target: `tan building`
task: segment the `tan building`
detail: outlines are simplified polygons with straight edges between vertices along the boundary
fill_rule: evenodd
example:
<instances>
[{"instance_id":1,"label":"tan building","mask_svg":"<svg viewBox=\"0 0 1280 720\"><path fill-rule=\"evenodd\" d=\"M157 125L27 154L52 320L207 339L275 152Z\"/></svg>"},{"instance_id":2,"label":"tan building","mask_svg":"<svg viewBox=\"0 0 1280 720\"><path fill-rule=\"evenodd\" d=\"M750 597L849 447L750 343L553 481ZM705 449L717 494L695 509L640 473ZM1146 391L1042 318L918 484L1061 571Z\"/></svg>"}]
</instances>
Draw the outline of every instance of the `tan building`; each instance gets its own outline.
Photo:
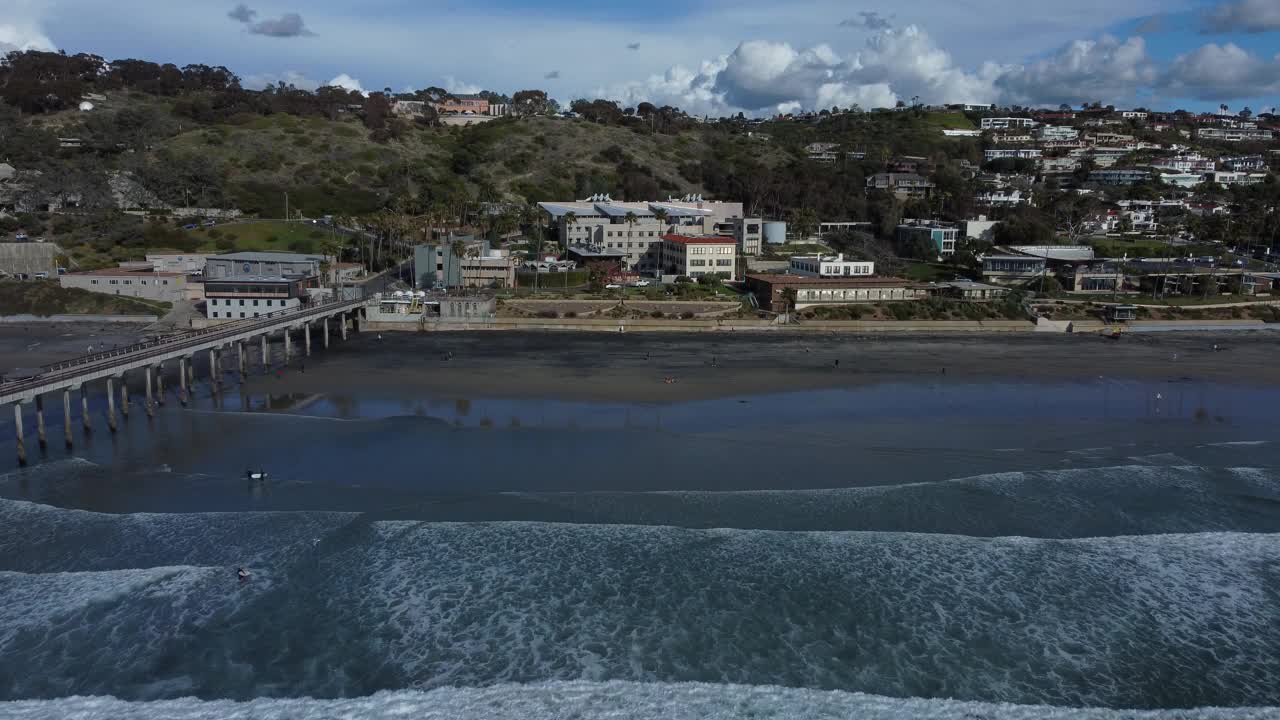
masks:
<instances>
[{"instance_id":1,"label":"tan building","mask_svg":"<svg viewBox=\"0 0 1280 720\"><path fill-rule=\"evenodd\" d=\"M515 283L516 260L501 250L490 250L477 257L462 257L461 262L461 275L463 287L513 287Z\"/></svg>"},{"instance_id":2,"label":"tan building","mask_svg":"<svg viewBox=\"0 0 1280 720\"><path fill-rule=\"evenodd\" d=\"M158 272L176 272L188 274L203 274L207 258L211 256L210 254L194 253L148 253L145 257L147 262L151 264L154 270Z\"/></svg>"},{"instance_id":3,"label":"tan building","mask_svg":"<svg viewBox=\"0 0 1280 720\"><path fill-rule=\"evenodd\" d=\"M186 274L175 272L157 272L149 268L118 267L91 271L65 274L59 277L61 286L65 288L77 288L107 294L167 302L174 302L186 298Z\"/></svg>"},{"instance_id":4,"label":"tan building","mask_svg":"<svg viewBox=\"0 0 1280 720\"><path fill-rule=\"evenodd\" d=\"M728 280L736 279L737 242L732 237L722 236L690 236L675 234L668 234L663 237L661 260L663 274L696 278L706 275L718 275Z\"/></svg>"},{"instance_id":5,"label":"tan building","mask_svg":"<svg viewBox=\"0 0 1280 720\"><path fill-rule=\"evenodd\" d=\"M928 286L898 278L858 277L823 278L778 274L748 274L745 279L746 289L754 296L760 309L776 312L787 312L793 301L795 310L818 306L919 300L928 297Z\"/></svg>"}]
</instances>

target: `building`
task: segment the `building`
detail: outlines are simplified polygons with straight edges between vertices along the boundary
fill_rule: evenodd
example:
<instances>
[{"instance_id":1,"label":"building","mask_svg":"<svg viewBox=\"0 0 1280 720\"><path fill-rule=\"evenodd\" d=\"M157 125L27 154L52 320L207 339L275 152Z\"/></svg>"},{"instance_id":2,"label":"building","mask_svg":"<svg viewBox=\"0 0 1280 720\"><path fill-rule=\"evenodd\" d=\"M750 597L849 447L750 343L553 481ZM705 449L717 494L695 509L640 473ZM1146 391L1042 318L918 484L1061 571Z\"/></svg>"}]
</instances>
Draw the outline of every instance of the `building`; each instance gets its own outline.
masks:
<instances>
[{"instance_id":1,"label":"building","mask_svg":"<svg viewBox=\"0 0 1280 720\"><path fill-rule=\"evenodd\" d=\"M1042 150L1038 149L1022 148L1008 148L1006 149L989 149L984 152L984 161L989 162L995 160L1006 158L1038 160L1042 157Z\"/></svg>"},{"instance_id":2,"label":"building","mask_svg":"<svg viewBox=\"0 0 1280 720\"><path fill-rule=\"evenodd\" d=\"M214 279L206 279L204 286L206 317L211 320L231 321L249 319L284 311L296 310L310 301L309 289L318 285L316 276L294 277L243 275L232 275Z\"/></svg>"},{"instance_id":3,"label":"building","mask_svg":"<svg viewBox=\"0 0 1280 720\"><path fill-rule=\"evenodd\" d=\"M763 221L759 218L730 218L728 230L738 243L738 251L740 255L749 256L755 256L760 254L763 241Z\"/></svg>"},{"instance_id":4,"label":"building","mask_svg":"<svg viewBox=\"0 0 1280 720\"><path fill-rule=\"evenodd\" d=\"M867 185L868 191L879 190L890 192L897 198L902 200L913 199L928 199L936 185L920 175L912 173L879 173L867 178Z\"/></svg>"},{"instance_id":5,"label":"building","mask_svg":"<svg viewBox=\"0 0 1280 720\"><path fill-rule=\"evenodd\" d=\"M237 276L275 277L305 277L318 276L325 260L324 256L281 252L268 252L247 251L208 256L205 262L205 279L215 279Z\"/></svg>"},{"instance_id":6,"label":"building","mask_svg":"<svg viewBox=\"0 0 1280 720\"><path fill-rule=\"evenodd\" d=\"M983 131L979 130L950 129L943 129L942 132L946 137L980 137Z\"/></svg>"},{"instance_id":7,"label":"building","mask_svg":"<svg viewBox=\"0 0 1280 720\"><path fill-rule=\"evenodd\" d=\"M463 260L469 255L476 257L483 255L488 248L488 243L471 235L450 235L435 242L418 245L414 247L414 261L415 285L419 288L443 288L458 287L464 285L463 268ZM455 254L454 244L460 244L460 254Z\"/></svg>"},{"instance_id":8,"label":"building","mask_svg":"<svg viewBox=\"0 0 1280 720\"><path fill-rule=\"evenodd\" d=\"M813 255L791 256L789 264L789 273L796 275L815 277L865 277L874 275L874 262L845 260L842 253L834 256Z\"/></svg>"},{"instance_id":9,"label":"building","mask_svg":"<svg viewBox=\"0 0 1280 720\"><path fill-rule=\"evenodd\" d=\"M186 273L156 272L148 266L142 268L120 267L65 274L59 276L60 287L81 289L99 293L171 303L183 299L186 292Z\"/></svg>"},{"instance_id":10,"label":"building","mask_svg":"<svg viewBox=\"0 0 1280 720\"><path fill-rule=\"evenodd\" d=\"M1263 170L1267 168L1267 162L1263 155L1250 155L1248 156L1241 156L1224 158L1220 161L1224 169L1239 172L1250 172Z\"/></svg>"},{"instance_id":11,"label":"building","mask_svg":"<svg viewBox=\"0 0 1280 720\"><path fill-rule=\"evenodd\" d=\"M1163 173L1157 177L1163 183L1182 188L1193 188L1204 181L1204 175L1200 173Z\"/></svg>"},{"instance_id":12,"label":"building","mask_svg":"<svg viewBox=\"0 0 1280 720\"><path fill-rule=\"evenodd\" d=\"M489 249L478 255L469 255L462 258L460 263L461 283L464 287L477 287L498 288L515 287L515 278L516 260L505 250Z\"/></svg>"},{"instance_id":13,"label":"building","mask_svg":"<svg viewBox=\"0 0 1280 720\"><path fill-rule=\"evenodd\" d=\"M1029 129L1035 126L1036 122L1031 118L1011 117L989 117L980 119L980 128L983 130L1004 130L1018 128L1022 128Z\"/></svg>"},{"instance_id":14,"label":"building","mask_svg":"<svg viewBox=\"0 0 1280 720\"><path fill-rule=\"evenodd\" d=\"M1222 171L1215 171L1205 175L1206 181L1217 183L1225 186L1236 185L1251 185L1261 183L1265 181L1267 173L1253 173Z\"/></svg>"},{"instance_id":15,"label":"building","mask_svg":"<svg viewBox=\"0 0 1280 720\"><path fill-rule=\"evenodd\" d=\"M1239 127L1237 128L1199 128L1196 133L1198 139L1231 142L1270 142L1273 138L1273 131L1257 128Z\"/></svg>"},{"instance_id":16,"label":"building","mask_svg":"<svg viewBox=\"0 0 1280 720\"><path fill-rule=\"evenodd\" d=\"M906 247L919 238L927 239L934 244L940 256L953 255L960 228L952 224L926 220L905 220L896 229L896 241L899 248Z\"/></svg>"},{"instance_id":17,"label":"building","mask_svg":"<svg viewBox=\"0 0 1280 720\"><path fill-rule=\"evenodd\" d=\"M1033 130L1032 134L1037 140L1044 141L1069 141L1076 140L1080 133L1074 128L1065 126L1041 125Z\"/></svg>"},{"instance_id":18,"label":"building","mask_svg":"<svg viewBox=\"0 0 1280 720\"><path fill-rule=\"evenodd\" d=\"M732 280L736 279L736 255L737 243L732 237L722 236L689 236L672 233L662 236L661 265L663 274L696 278L706 275L718 275L725 279Z\"/></svg>"},{"instance_id":19,"label":"building","mask_svg":"<svg viewBox=\"0 0 1280 720\"><path fill-rule=\"evenodd\" d=\"M825 164L833 164L839 159L840 151L840 145L835 143L812 143L804 148L804 150L808 158L813 161Z\"/></svg>"},{"instance_id":20,"label":"building","mask_svg":"<svg viewBox=\"0 0 1280 720\"><path fill-rule=\"evenodd\" d=\"M792 309L792 301L796 310L812 307L868 303L918 300L928 296L927 286L899 278L853 277L825 278L800 276L787 274L762 274L746 274L745 283L747 292L753 295L759 308L773 312L784 313Z\"/></svg>"},{"instance_id":21,"label":"building","mask_svg":"<svg viewBox=\"0 0 1280 720\"><path fill-rule=\"evenodd\" d=\"M213 255L198 253L149 253L144 256L146 261L151 264L154 270L158 272L173 272L191 275L204 273L207 259Z\"/></svg>"},{"instance_id":22,"label":"building","mask_svg":"<svg viewBox=\"0 0 1280 720\"><path fill-rule=\"evenodd\" d=\"M614 201L607 195L595 195L585 200L573 202L542 202L538 205L550 215L562 246L581 245L625 251L625 270L651 273L658 272L663 235L670 233L692 236L711 235L727 235L733 237L744 254L758 253L763 235L763 220L744 217L742 203L710 201L696 194L664 201L629 202Z\"/></svg>"},{"instance_id":23,"label":"building","mask_svg":"<svg viewBox=\"0 0 1280 720\"><path fill-rule=\"evenodd\" d=\"M490 115L490 101L478 95L459 94L434 105L440 115L451 114Z\"/></svg>"},{"instance_id":24,"label":"building","mask_svg":"<svg viewBox=\"0 0 1280 720\"><path fill-rule=\"evenodd\" d=\"M986 215L980 215L976 220L965 220L963 230L963 237L967 239L974 239L989 242L994 241L994 227L999 224L999 221L988 220Z\"/></svg>"},{"instance_id":25,"label":"building","mask_svg":"<svg viewBox=\"0 0 1280 720\"><path fill-rule=\"evenodd\" d=\"M954 280L956 281L930 283L929 288L931 292L940 296L963 300L971 302L984 302L1001 299L1009 293L1008 288L976 282L969 280Z\"/></svg>"},{"instance_id":26,"label":"building","mask_svg":"<svg viewBox=\"0 0 1280 720\"><path fill-rule=\"evenodd\" d=\"M1049 174L1071 173L1080 168L1081 164L1078 159L1070 157L1042 157L1039 162L1040 173Z\"/></svg>"},{"instance_id":27,"label":"building","mask_svg":"<svg viewBox=\"0 0 1280 720\"><path fill-rule=\"evenodd\" d=\"M983 279L988 282L1000 284L1017 284L1042 276L1046 273L1047 262L1046 258L1017 254L990 254L983 257Z\"/></svg>"},{"instance_id":28,"label":"building","mask_svg":"<svg viewBox=\"0 0 1280 720\"><path fill-rule=\"evenodd\" d=\"M1148 113L1143 111L1123 111L1120 116L1124 119L1128 119L1140 121L1144 121L1148 118Z\"/></svg>"},{"instance_id":29,"label":"building","mask_svg":"<svg viewBox=\"0 0 1280 720\"><path fill-rule=\"evenodd\" d=\"M997 207L1004 206L1031 205L1032 195L1019 190L1006 190L990 190L977 194L974 199L977 204Z\"/></svg>"},{"instance_id":30,"label":"building","mask_svg":"<svg viewBox=\"0 0 1280 720\"><path fill-rule=\"evenodd\" d=\"M1034 140L1034 136L1028 133L1020 131L1010 132L1003 132L993 133L990 138L991 142L997 144L1015 144L1030 143Z\"/></svg>"},{"instance_id":31,"label":"building","mask_svg":"<svg viewBox=\"0 0 1280 720\"><path fill-rule=\"evenodd\" d=\"M1185 154L1157 160L1152 163L1152 167L1159 170L1165 170L1180 173L1194 173L1201 174L1213 171L1216 163L1211 159L1195 154Z\"/></svg>"},{"instance_id":32,"label":"building","mask_svg":"<svg viewBox=\"0 0 1280 720\"><path fill-rule=\"evenodd\" d=\"M1088 177L1088 182L1110 185L1130 185L1151 180L1153 176L1149 168L1122 168L1091 171Z\"/></svg>"}]
</instances>

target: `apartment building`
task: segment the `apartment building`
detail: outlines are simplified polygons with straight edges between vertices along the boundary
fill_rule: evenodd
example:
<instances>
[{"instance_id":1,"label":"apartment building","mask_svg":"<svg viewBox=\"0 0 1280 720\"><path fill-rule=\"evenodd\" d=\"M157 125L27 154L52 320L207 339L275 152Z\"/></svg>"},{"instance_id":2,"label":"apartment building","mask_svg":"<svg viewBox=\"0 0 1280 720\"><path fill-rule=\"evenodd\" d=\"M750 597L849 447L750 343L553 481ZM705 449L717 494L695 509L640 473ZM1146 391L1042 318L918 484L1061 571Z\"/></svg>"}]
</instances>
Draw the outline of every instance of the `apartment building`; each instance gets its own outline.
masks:
<instances>
[{"instance_id":1,"label":"apartment building","mask_svg":"<svg viewBox=\"0 0 1280 720\"><path fill-rule=\"evenodd\" d=\"M1041 125L1033 130L1032 134L1037 140L1044 141L1069 141L1076 140L1079 135L1079 131L1072 127L1048 125Z\"/></svg>"},{"instance_id":2,"label":"apartment building","mask_svg":"<svg viewBox=\"0 0 1280 720\"><path fill-rule=\"evenodd\" d=\"M1041 158L1042 154L1042 150L1038 149L1022 148L1009 148L1007 149L989 149L984 152L984 159L988 162L1003 158L1012 158L1037 160Z\"/></svg>"},{"instance_id":3,"label":"apartment building","mask_svg":"<svg viewBox=\"0 0 1280 720\"><path fill-rule=\"evenodd\" d=\"M867 178L867 191L878 190L883 190L891 193L899 199L927 199L931 194L936 185L920 175L913 173L879 173Z\"/></svg>"},{"instance_id":4,"label":"apartment building","mask_svg":"<svg viewBox=\"0 0 1280 720\"><path fill-rule=\"evenodd\" d=\"M1028 129L1036 125L1036 122L1030 118L1014 117L990 117L981 119L979 127L983 130L1003 130L1019 128Z\"/></svg>"},{"instance_id":5,"label":"apartment building","mask_svg":"<svg viewBox=\"0 0 1280 720\"><path fill-rule=\"evenodd\" d=\"M1206 180L1226 186L1233 185L1248 185L1259 184L1265 181L1266 177L1266 173L1252 173L1228 171L1216 171L1206 174Z\"/></svg>"},{"instance_id":6,"label":"apartment building","mask_svg":"<svg viewBox=\"0 0 1280 720\"><path fill-rule=\"evenodd\" d=\"M1039 164L1040 171L1045 174L1068 173L1073 172L1080 167L1080 162L1077 158L1065 157L1053 158L1045 157L1040 159Z\"/></svg>"},{"instance_id":7,"label":"apartment building","mask_svg":"<svg viewBox=\"0 0 1280 720\"><path fill-rule=\"evenodd\" d=\"M1199 128L1196 133L1197 137L1202 140L1211 140L1231 142L1270 142L1273 138L1273 132L1265 129L1242 127L1235 128Z\"/></svg>"},{"instance_id":8,"label":"apartment building","mask_svg":"<svg viewBox=\"0 0 1280 720\"><path fill-rule=\"evenodd\" d=\"M1241 156L1224 158L1220 161L1224 169L1233 171L1244 172L1260 171L1266 169L1267 165L1266 159L1261 155L1251 155L1247 156Z\"/></svg>"},{"instance_id":9,"label":"apartment building","mask_svg":"<svg viewBox=\"0 0 1280 720\"><path fill-rule=\"evenodd\" d=\"M1088 182L1110 185L1130 185L1150 180L1153 176L1150 168L1123 168L1117 169L1096 170L1089 173Z\"/></svg>"},{"instance_id":10,"label":"apartment building","mask_svg":"<svg viewBox=\"0 0 1280 720\"><path fill-rule=\"evenodd\" d=\"M1186 154L1158 160L1152 163L1152 167L1159 170L1165 170L1177 173L1204 173L1213 171L1216 163L1211 159L1195 154Z\"/></svg>"},{"instance_id":11,"label":"apartment building","mask_svg":"<svg viewBox=\"0 0 1280 720\"><path fill-rule=\"evenodd\" d=\"M737 240L727 236L692 236L670 233L663 236L661 248L661 265L663 274L696 278L706 275L717 275L728 280L736 279Z\"/></svg>"},{"instance_id":12,"label":"apartment building","mask_svg":"<svg viewBox=\"0 0 1280 720\"><path fill-rule=\"evenodd\" d=\"M841 253L833 256L815 255L792 256L789 261L789 270L790 274L812 277L868 277L874 275L874 262L846 260Z\"/></svg>"}]
</instances>

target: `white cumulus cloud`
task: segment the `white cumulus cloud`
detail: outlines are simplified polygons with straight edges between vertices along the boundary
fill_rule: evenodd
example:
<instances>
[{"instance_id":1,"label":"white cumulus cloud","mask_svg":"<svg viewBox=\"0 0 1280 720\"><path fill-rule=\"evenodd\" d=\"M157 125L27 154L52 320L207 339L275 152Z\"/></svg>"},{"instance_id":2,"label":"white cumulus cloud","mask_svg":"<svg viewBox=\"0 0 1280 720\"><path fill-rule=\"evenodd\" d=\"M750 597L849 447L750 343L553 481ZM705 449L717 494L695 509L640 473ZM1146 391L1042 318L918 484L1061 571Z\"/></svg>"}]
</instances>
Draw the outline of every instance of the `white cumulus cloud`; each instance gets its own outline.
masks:
<instances>
[{"instance_id":1,"label":"white cumulus cloud","mask_svg":"<svg viewBox=\"0 0 1280 720\"><path fill-rule=\"evenodd\" d=\"M1092 100L1120 102L1156 81L1158 73L1146 50L1145 40L1137 36L1122 41L1114 37L1105 36L1097 40L1081 40L1070 43L1048 57L1004 73L996 82L1006 101L1028 104L1074 104Z\"/></svg>"},{"instance_id":2,"label":"white cumulus cloud","mask_svg":"<svg viewBox=\"0 0 1280 720\"><path fill-rule=\"evenodd\" d=\"M12 4L7 6L0 14L0 54L15 51L37 50L44 51L55 51L57 47L44 30L41 22L39 9L34 7L32 3L25 0L9 0Z\"/></svg>"},{"instance_id":3,"label":"white cumulus cloud","mask_svg":"<svg viewBox=\"0 0 1280 720\"><path fill-rule=\"evenodd\" d=\"M1173 95L1209 101L1216 101L1255 97L1280 93L1280 54L1267 61L1231 43L1220 45L1211 43L1176 58L1163 77L1161 84L1165 91Z\"/></svg>"},{"instance_id":4,"label":"white cumulus cloud","mask_svg":"<svg viewBox=\"0 0 1280 720\"><path fill-rule=\"evenodd\" d=\"M330 80L326 85L334 87L340 87L349 91L354 91L365 95L366 93L359 80L352 77L346 73L342 73Z\"/></svg>"}]
</instances>

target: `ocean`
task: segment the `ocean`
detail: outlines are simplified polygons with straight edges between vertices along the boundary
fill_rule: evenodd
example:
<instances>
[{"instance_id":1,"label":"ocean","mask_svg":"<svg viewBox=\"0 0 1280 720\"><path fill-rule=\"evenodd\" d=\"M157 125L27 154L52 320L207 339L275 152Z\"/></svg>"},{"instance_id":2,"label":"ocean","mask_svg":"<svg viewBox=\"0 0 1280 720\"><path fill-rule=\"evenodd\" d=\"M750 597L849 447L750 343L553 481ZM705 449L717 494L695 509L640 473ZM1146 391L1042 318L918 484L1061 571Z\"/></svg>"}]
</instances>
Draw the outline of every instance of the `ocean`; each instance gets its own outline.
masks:
<instances>
[{"instance_id":1,"label":"ocean","mask_svg":"<svg viewBox=\"0 0 1280 720\"><path fill-rule=\"evenodd\" d=\"M32 466L0 474L0 658L0 718L88 717L857 718L1259 718L1280 716L1280 434L1273 423L1276 389L1191 382L1099 381L1087 383L903 383L658 404L449 397L392 397L350 388L321 398L244 393L182 409L171 402L149 423L138 410L115 437L99 431L71 452L56 447ZM246 481L247 468L270 473L265 484Z\"/></svg>"}]
</instances>

